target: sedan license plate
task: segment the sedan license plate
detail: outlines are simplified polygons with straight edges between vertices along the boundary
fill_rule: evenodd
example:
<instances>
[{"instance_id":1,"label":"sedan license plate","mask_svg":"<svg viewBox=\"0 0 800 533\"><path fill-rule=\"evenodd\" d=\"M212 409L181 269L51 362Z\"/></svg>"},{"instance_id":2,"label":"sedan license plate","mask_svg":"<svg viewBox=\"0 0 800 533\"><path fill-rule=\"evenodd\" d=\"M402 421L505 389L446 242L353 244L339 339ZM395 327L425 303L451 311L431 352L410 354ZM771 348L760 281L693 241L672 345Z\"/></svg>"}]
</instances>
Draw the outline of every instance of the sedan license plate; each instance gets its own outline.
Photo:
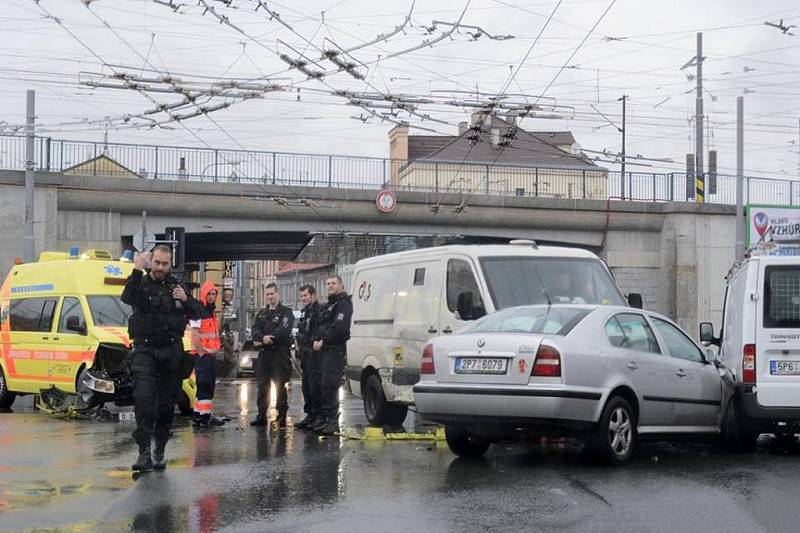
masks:
<instances>
[{"instance_id":1,"label":"sedan license plate","mask_svg":"<svg viewBox=\"0 0 800 533\"><path fill-rule=\"evenodd\" d=\"M507 368L507 358L488 358L466 357L457 357L455 363L455 373L460 374L506 374Z\"/></svg>"},{"instance_id":2,"label":"sedan license plate","mask_svg":"<svg viewBox=\"0 0 800 533\"><path fill-rule=\"evenodd\" d=\"M800 361L782 361L770 360L770 375L800 375Z\"/></svg>"}]
</instances>

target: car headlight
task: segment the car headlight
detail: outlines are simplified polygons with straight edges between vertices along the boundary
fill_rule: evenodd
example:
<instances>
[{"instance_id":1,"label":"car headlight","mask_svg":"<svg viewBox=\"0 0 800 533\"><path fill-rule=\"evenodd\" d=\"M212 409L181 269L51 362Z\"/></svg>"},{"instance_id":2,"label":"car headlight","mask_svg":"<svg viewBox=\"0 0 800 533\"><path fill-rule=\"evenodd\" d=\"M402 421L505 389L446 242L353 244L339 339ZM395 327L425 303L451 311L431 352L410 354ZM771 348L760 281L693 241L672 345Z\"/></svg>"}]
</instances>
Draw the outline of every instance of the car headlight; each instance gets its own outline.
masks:
<instances>
[{"instance_id":1,"label":"car headlight","mask_svg":"<svg viewBox=\"0 0 800 533\"><path fill-rule=\"evenodd\" d=\"M113 380L103 379L93 375L88 371L84 379L85 385L90 389L97 392L109 394L113 394L115 391L115 384Z\"/></svg>"}]
</instances>

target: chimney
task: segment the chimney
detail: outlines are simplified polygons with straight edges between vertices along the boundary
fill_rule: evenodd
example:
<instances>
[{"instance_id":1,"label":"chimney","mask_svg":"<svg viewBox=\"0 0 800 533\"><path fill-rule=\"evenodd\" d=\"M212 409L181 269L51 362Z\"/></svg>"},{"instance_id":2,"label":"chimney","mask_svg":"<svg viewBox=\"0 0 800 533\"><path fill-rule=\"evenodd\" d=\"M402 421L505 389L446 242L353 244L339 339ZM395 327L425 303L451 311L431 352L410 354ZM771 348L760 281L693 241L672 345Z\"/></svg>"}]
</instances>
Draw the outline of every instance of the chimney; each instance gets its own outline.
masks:
<instances>
[{"instance_id":1,"label":"chimney","mask_svg":"<svg viewBox=\"0 0 800 533\"><path fill-rule=\"evenodd\" d=\"M491 128L490 133L491 146L498 147L500 142L500 129L495 127L496 128Z\"/></svg>"},{"instance_id":2,"label":"chimney","mask_svg":"<svg viewBox=\"0 0 800 533\"><path fill-rule=\"evenodd\" d=\"M491 113L484 111L477 111L472 114L471 119L471 125L474 126L482 123L483 128L484 130L488 129L491 125L492 121Z\"/></svg>"},{"instance_id":3,"label":"chimney","mask_svg":"<svg viewBox=\"0 0 800 533\"><path fill-rule=\"evenodd\" d=\"M398 180L398 169L408 164L409 148L409 129L407 125L401 124L391 129L388 134L389 142L389 152L390 178L392 184L397 184Z\"/></svg>"}]
</instances>

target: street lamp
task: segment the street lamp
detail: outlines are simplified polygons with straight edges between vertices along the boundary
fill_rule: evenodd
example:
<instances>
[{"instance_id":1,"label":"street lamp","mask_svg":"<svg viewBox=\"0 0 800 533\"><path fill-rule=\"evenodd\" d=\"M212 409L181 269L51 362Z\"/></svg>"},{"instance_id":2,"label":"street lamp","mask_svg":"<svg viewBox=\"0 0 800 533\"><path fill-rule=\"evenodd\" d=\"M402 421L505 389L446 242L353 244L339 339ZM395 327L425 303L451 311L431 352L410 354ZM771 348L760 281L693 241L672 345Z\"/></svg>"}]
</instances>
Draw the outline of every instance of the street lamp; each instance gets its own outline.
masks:
<instances>
[{"instance_id":1,"label":"street lamp","mask_svg":"<svg viewBox=\"0 0 800 533\"><path fill-rule=\"evenodd\" d=\"M217 182L217 166L236 166L240 165L243 161L239 161L225 162L219 163L215 161L215 162L208 165L203 169L200 176L202 182L206 172L211 166L215 167L214 178L214 182Z\"/></svg>"}]
</instances>

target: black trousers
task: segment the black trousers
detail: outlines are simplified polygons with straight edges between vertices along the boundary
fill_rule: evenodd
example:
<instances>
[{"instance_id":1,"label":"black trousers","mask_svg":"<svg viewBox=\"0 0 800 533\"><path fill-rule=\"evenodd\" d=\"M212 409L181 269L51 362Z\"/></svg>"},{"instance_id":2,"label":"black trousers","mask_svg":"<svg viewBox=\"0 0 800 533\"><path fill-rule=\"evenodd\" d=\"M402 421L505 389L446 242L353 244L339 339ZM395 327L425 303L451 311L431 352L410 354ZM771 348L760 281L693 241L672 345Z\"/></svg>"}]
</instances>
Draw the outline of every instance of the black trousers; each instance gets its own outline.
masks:
<instances>
[{"instance_id":1,"label":"black trousers","mask_svg":"<svg viewBox=\"0 0 800 533\"><path fill-rule=\"evenodd\" d=\"M214 395L216 377L215 374L215 358L214 354L203 354L195 356L195 374L197 386L196 396L197 400L212 400Z\"/></svg>"},{"instance_id":2,"label":"black trousers","mask_svg":"<svg viewBox=\"0 0 800 533\"><path fill-rule=\"evenodd\" d=\"M320 362L321 356L321 352L315 352L310 348L302 348L300 356L302 375L302 389L304 400L304 412L310 417L316 417L320 414L321 376Z\"/></svg>"},{"instance_id":3,"label":"black trousers","mask_svg":"<svg viewBox=\"0 0 800 533\"><path fill-rule=\"evenodd\" d=\"M134 381L134 396L136 427L132 435L139 445L149 444L153 436L157 442L166 443L169 438L174 415L175 404L181 380L180 373L183 356L183 349L180 343L164 347L134 347L131 368Z\"/></svg>"},{"instance_id":4,"label":"black trousers","mask_svg":"<svg viewBox=\"0 0 800 533\"><path fill-rule=\"evenodd\" d=\"M288 396L286 385L291 376L291 364L288 355L271 350L267 351L262 350L259 354L256 365L258 419L267 420L270 392L270 386L273 382L277 390L276 408L278 413L278 418L285 418L288 410Z\"/></svg>"},{"instance_id":5,"label":"black trousers","mask_svg":"<svg viewBox=\"0 0 800 533\"><path fill-rule=\"evenodd\" d=\"M329 348L315 354L320 358L320 413L327 418L334 418L338 416L339 410L339 391L341 384L345 366L346 358L346 351L345 346Z\"/></svg>"}]
</instances>

